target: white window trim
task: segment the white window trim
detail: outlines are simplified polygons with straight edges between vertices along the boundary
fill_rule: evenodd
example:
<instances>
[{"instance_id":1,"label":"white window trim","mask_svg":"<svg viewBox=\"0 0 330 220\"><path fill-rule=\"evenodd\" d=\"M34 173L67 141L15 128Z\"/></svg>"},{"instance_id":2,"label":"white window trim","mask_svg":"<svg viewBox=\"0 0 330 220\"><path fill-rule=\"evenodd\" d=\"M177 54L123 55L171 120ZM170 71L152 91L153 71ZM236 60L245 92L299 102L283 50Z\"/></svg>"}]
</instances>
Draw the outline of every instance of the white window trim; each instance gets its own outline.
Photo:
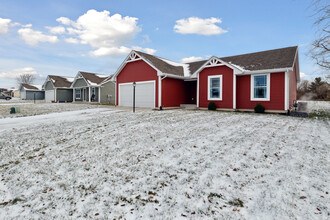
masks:
<instances>
[{"instance_id":1,"label":"white window trim","mask_svg":"<svg viewBox=\"0 0 330 220\"><path fill-rule=\"evenodd\" d=\"M210 75L212 76L208 76L208 87L207 85L208 92L208 100L213 101L222 101L222 96L223 84L222 75ZM210 89L210 79L212 79L213 78L220 78L220 93L219 98L211 98Z\"/></svg>"},{"instance_id":2,"label":"white window trim","mask_svg":"<svg viewBox=\"0 0 330 220\"><path fill-rule=\"evenodd\" d=\"M75 99L79 99L80 101L81 99L81 89L75 89ZM77 94L76 91L80 91L80 97L78 98L77 98Z\"/></svg>"},{"instance_id":3,"label":"white window trim","mask_svg":"<svg viewBox=\"0 0 330 220\"><path fill-rule=\"evenodd\" d=\"M255 74L251 75L251 86L250 97L251 101L270 101L270 73L266 73L268 74ZM255 98L254 95L254 76L266 76L267 78L267 94L266 98Z\"/></svg>"}]
</instances>

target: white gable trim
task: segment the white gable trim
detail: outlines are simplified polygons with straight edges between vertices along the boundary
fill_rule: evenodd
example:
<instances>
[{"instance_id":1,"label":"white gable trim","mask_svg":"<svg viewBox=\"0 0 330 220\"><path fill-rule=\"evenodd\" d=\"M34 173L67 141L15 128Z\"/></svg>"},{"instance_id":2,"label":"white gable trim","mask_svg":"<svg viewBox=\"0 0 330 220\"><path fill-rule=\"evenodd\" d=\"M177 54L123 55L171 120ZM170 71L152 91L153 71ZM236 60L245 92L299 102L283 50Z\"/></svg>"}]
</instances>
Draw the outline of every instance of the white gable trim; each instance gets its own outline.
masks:
<instances>
[{"instance_id":1,"label":"white gable trim","mask_svg":"<svg viewBox=\"0 0 330 220\"><path fill-rule=\"evenodd\" d=\"M130 62L134 62L139 60L143 60L145 62L150 66L157 71L157 74L159 77L158 73L163 73L158 69L142 56L139 55L136 51L132 50L130 53L122 63L115 73L111 80L112 81L117 81L117 77L118 75L126 65L126 64Z\"/></svg>"},{"instance_id":2,"label":"white gable trim","mask_svg":"<svg viewBox=\"0 0 330 220\"><path fill-rule=\"evenodd\" d=\"M71 85L70 88L76 88L73 86L77 80L83 78L87 85L88 88L90 85L88 82L83 76L80 72L81 71L79 71L74 79L74 80Z\"/></svg>"},{"instance_id":3,"label":"white gable trim","mask_svg":"<svg viewBox=\"0 0 330 220\"><path fill-rule=\"evenodd\" d=\"M234 71L234 74L239 74L243 73L244 70L236 67L236 66L226 62L214 56L213 56L205 63L196 71L191 75L192 79L194 77L196 78L199 73L205 68L211 67L222 66L226 66L237 71Z\"/></svg>"},{"instance_id":4,"label":"white gable trim","mask_svg":"<svg viewBox=\"0 0 330 220\"><path fill-rule=\"evenodd\" d=\"M45 86L49 80L52 84L54 89L55 89L55 85L54 84L48 75L47 77L43 85L42 84L42 89L45 90Z\"/></svg>"}]
</instances>

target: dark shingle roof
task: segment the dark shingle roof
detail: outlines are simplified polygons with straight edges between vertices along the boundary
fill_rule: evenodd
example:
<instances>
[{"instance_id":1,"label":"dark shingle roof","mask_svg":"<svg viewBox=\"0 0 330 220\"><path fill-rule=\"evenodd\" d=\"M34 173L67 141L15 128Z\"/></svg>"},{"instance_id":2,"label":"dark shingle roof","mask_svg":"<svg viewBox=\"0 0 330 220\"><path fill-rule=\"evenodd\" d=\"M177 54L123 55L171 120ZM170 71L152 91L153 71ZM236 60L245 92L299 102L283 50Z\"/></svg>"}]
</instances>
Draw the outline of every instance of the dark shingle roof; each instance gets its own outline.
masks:
<instances>
[{"instance_id":1,"label":"dark shingle roof","mask_svg":"<svg viewBox=\"0 0 330 220\"><path fill-rule=\"evenodd\" d=\"M26 89L33 90L40 90L38 88L32 85L23 83L21 84L22 86L23 87Z\"/></svg>"},{"instance_id":2,"label":"dark shingle roof","mask_svg":"<svg viewBox=\"0 0 330 220\"><path fill-rule=\"evenodd\" d=\"M84 78L92 83L99 84L105 80L109 77L108 75L104 75L95 73L84 72L80 71L81 74Z\"/></svg>"},{"instance_id":3,"label":"dark shingle roof","mask_svg":"<svg viewBox=\"0 0 330 220\"><path fill-rule=\"evenodd\" d=\"M271 50L259 52L240 55L220 58L223 61L237 65L246 70L254 71L257 70L273 69L284 68L292 67L293 65L296 53L298 46L293 46L295 47L290 47Z\"/></svg>"},{"instance_id":4,"label":"dark shingle roof","mask_svg":"<svg viewBox=\"0 0 330 220\"><path fill-rule=\"evenodd\" d=\"M297 49L298 46L290 47L271 50L240 55L218 58L228 63L236 65L246 70L252 71L259 70L271 69L286 68L292 67ZM165 59L148 54L138 51L134 51L148 61L155 67L164 73L176 75L181 76L185 76L183 66L176 66L169 64L173 61L165 62ZM190 75L194 73L200 68L209 60L198 61L185 64L189 66Z\"/></svg>"},{"instance_id":5,"label":"dark shingle roof","mask_svg":"<svg viewBox=\"0 0 330 220\"><path fill-rule=\"evenodd\" d=\"M71 85L74 78L70 77L57 76L53 75L49 75L49 77L52 81L54 85L54 87L61 88L70 88Z\"/></svg>"},{"instance_id":6,"label":"dark shingle roof","mask_svg":"<svg viewBox=\"0 0 330 220\"><path fill-rule=\"evenodd\" d=\"M165 73L181 76L184 76L184 70L182 66L175 66L171 65L160 58L155 56L138 51L134 51L139 55L143 57L143 58L147 60L154 66L162 72Z\"/></svg>"},{"instance_id":7,"label":"dark shingle roof","mask_svg":"<svg viewBox=\"0 0 330 220\"><path fill-rule=\"evenodd\" d=\"M188 63L187 64L189 65L190 73L193 74L195 72L209 60L201 60L203 61L199 61Z\"/></svg>"}]
</instances>

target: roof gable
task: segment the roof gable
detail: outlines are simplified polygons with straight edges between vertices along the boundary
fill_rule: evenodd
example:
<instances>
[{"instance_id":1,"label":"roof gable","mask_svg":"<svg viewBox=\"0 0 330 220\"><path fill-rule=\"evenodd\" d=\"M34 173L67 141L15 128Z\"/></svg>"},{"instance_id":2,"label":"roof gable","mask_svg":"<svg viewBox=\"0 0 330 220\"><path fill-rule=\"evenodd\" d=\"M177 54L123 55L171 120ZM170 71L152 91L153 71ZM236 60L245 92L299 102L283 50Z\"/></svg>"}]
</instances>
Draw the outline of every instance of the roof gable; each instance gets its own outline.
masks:
<instances>
[{"instance_id":1,"label":"roof gable","mask_svg":"<svg viewBox=\"0 0 330 220\"><path fill-rule=\"evenodd\" d=\"M106 75L100 74L95 73L83 72L81 71L79 72L82 76L87 82L90 85L98 85L100 84L110 76Z\"/></svg>"},{"instance_id":2,"label":"roof gable","mask_svg":"<svg viewBox=\"0 0 330 220\"><path fill-rule=\"evenodd\" d=\"M41 89L39 85L34 85L22 83L21 86L22 87L26 90L40 90Z\"/></svg>"},{"instance_id":3,"label":"roof gable","mask_svg":"<svg viewBox=\"0 0 330 220\"><path fill-rule=\"evenodd\" d=\"M74 79L73 77L58 76L54 75L48 75L48 81L51 81L53 84L55 88L70 88L72 83Z\"/></svg>"},{"instance_id":4,"label":"roof gable","mask_svg":"<svg viewBox=\"0 0 330 220\"><path fill-rule=\"evenodd\" d=\"M154 66L163 73L171 74L184 77L188 75L189 74L185 73L185 68L187 64L182 64L171 61L158 57L148 54L139 51L135 51L138 55L142 56L142 57L150 62Z\"/></svg>"}]
</instances>

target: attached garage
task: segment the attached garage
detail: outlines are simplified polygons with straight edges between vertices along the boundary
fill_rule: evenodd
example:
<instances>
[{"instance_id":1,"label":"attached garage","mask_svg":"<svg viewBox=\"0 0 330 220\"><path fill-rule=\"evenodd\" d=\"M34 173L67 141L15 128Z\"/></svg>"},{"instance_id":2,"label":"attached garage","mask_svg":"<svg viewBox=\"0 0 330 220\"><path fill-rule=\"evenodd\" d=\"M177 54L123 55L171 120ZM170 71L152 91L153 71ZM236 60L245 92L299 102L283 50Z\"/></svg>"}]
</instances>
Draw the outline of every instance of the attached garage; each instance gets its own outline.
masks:
<instances>
[{"instance_id":1,"label":"attached garage","mask_svg":"<svg viewBox=\"0 0 330 220\"><path fill-rule=\"evenodd\" d=\"M26 100L44 100L45 95L43 90L42 92L41 90L41 86L37 85L24 84L23 82L20 87L20 95L21 99Z\"/></svg>"},{"instance_id":2,"label":"attached garage","mask_svg":"<svg viewBox=\"0 0 330 220\"><path fill-rule=\"evenodd\" d=\"M52 103L50 102L55 101L55 97L54 90L46 90L45 93L45 101L48 103Z\"/></svg>"},{"instance_id":3,"label":"attached garage","mask_svg":"<svg viewBox=\"0 0 330 220\"><path fill-rule=\"evenodd\" d=\"M140 82L136 82L135 93L135 105L136 107L147 108L155 108L156 104L156 85L155 81L144 81ZM133 105L133 83L123 83L119 84L119 106L132 107Z\"/></svg>"},{"instance_id":4,"label":"attached garage","mask_svg":"<svg viewBox=\"0 0 330 220\"><path fill-rule=\"evenodd\" d=\"M62 76L48 75L46 80L44 84L43 83L43 88L45 91L45 101L48 103L57 102L55 103L62 102L72 102L73 100L73 90L70 88L74 78L70 77Z\"/></svg>"}]
</instances>

